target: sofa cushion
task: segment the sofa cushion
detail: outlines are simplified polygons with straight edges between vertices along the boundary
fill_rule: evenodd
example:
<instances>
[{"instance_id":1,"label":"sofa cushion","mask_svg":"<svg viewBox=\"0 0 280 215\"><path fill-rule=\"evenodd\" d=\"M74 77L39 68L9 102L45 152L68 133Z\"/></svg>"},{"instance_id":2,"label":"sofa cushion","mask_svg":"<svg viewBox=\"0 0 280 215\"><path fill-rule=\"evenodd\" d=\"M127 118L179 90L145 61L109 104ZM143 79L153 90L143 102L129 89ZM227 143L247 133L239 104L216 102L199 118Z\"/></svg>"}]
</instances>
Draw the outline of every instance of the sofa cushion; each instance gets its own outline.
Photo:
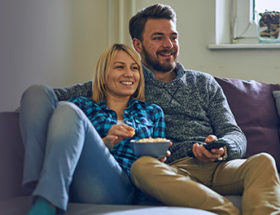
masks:
<instances>
[{"instance_id":1,"label":"sofa cushion","mask_svg":"<svg viewBox=\"0 0 280 215\"><path fill-rule=\"evenodd\" d=\"M1 172L0 173L0 201L14 197L23 195L21 188L22 173L23 167L23 161L24 151L23 146L20 135L18 121L18 112L1 112L0 115L0 158L1 156L0 168Z\"/></svg>"},{"instance_id":2,"label":"sofa cushion","mask_svg":"<svg viewBox=\"0 0 280 215\"><path fill-rule=\"evenodd\" d=\"M235 79L221 78L216 78L217 82L221 85L226 96L230 107L236 119L237 123L241 128L245 134L248 142L247 147L247 151L245 157L247 157L260 152L268 152L275 158L277 165L279 171L280 169L280 143L278 130L280 125L279 117L278 117L275 103L272 95L272 91L280 90L280 85L276 84L267 84L255 81L247 81Z\"/></svg>"},{"instance_id":3,"label":"sofa cushion","mask_svg":"<svg viewBox=\"0 0 280 215\"><path fill-rule=\"evenodd\" d=\"M214 213L198 209L186 208L181 207L161 206L132 205L114 205L102 204L96 205L98 204L76 203L70 203L65 214L66 215L160 215L164 214L177 215L183 215L181 214L188 215L215 215ZM24 197L20 197L7 200L2 202L0 200L0 215L25 215L28 211L31 206L31 198L26 196Z\"/></svg>"}]
</instances>

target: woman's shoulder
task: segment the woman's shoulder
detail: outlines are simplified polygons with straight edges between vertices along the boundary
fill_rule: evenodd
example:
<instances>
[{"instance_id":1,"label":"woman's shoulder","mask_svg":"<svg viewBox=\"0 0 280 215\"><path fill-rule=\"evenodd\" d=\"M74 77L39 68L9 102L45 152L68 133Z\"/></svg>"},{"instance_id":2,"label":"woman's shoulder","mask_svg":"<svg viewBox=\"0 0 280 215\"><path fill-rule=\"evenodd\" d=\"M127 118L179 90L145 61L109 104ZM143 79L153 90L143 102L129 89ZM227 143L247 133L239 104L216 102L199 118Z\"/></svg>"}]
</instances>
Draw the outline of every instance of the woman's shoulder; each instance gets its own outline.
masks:
<instances>
[{"instance_id":1,"label":"woman's shoulder","mask_svg":"<svg viewBox=\"0 0 280 215\"><path fill-rule=\"evenodd\" d=\"M143 101L135 99L134 105L135 103L136 105L136 107L141 110L151 111L158 112L163 112L162 108L158 105L153 103L150 103Z\"/></svg>"},{"instance_id":2,"label":"woman's shoulder","mask_svg":"<svg viewBox=\"0 0 280 215\"><path fill-rule=\"evenodd\" d=\"M73 103L74 103L79 106L95 106L96 104L97 103L93 101L90 97L79 96L77 97L73 97L68 100Z\"/></svg>"}]
</instances>

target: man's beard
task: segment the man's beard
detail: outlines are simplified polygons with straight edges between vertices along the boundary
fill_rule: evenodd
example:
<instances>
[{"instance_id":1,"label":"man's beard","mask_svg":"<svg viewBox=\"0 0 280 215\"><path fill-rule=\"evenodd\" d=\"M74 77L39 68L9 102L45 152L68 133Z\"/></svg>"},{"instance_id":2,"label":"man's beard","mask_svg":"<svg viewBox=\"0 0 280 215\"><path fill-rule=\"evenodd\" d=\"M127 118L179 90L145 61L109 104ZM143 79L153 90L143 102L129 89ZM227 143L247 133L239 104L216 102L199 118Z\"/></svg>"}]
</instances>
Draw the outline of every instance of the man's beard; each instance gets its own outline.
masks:
<instances>
[{"instance_id":1,"label":"man's beard","mask_svg":"<svg viewBox=\"0 0 280 215\"><path fill-rule=\"evenodd\" d=\"M148 53L144 47L143 45L143 52L145 59L146 62L148 67L152 67L152 69L156 70L156 71L164 73L169 72L175 69L176 65L176 63L174 62L167 65L160 64L158 60L153 60L151 55ZM175 53L175 50L174 51Z\"/></svg>"}]
</instances>

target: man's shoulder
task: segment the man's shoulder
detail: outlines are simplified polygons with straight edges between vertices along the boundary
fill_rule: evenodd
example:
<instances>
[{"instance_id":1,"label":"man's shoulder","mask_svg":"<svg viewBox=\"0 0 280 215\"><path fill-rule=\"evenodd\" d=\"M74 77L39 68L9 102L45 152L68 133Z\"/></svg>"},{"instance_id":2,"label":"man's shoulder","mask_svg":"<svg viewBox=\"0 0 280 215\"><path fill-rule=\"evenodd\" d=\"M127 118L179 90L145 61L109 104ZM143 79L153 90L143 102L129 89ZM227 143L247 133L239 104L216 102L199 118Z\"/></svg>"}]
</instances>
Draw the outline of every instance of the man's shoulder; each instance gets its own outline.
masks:
<instances>
[{"instance_id":1,"label":"man's shoulder","mask_svg":"<svg viewBox=\"0 0 280 215\"><path fill-rule=\"evenodd\" d=\"M184 71L184 74L187 76L191 76L201 78L208 79L212 79L213 77L211 74L196 70L190 69L188 69Z\"/></svg>"},{"instance_id":2,"label":"man's shoulder","mask_svg":"<svg viewBox=\"0 0 280 215\"><path fill-rule=\"evenodd\" d=\"M87 97L91 97L92 95L92 81L87 81L89 82L75 84L67 87L59 88L55 88L54 91L59 101L64 101L70 99L71 97L82 96Z\"/></svg>"},{"instance_id":3,"label":"man's shoulder","mask_svg":"<svg viewBox=\"0 0 280 215\"><path fill-rule=\"evenodd\" d=\"M184 74L182 75L180 79L185 83L188 84L196 84L203 85L211 83L214 84L215 80L213 76L210 74L196 70L188 69L186 70L184 70Z\"/></svg>"},{"instance_id":4,"label":"man's shoulder","mask_svg":"<svg viewBox=\"0 0 280 215\"><path fill-rule=\"evenodd\" d=\"M180 77L181 75L181 79L186 79L186 76L188 79L186 80L193 79L197 79L197 78L209 80L207 79L213 79L213 76L211 74L204 72L192 69L185 69L182 64L178 63L177 62L176 70L177 68L177 73Z\"/></svg>"}]
</instances>

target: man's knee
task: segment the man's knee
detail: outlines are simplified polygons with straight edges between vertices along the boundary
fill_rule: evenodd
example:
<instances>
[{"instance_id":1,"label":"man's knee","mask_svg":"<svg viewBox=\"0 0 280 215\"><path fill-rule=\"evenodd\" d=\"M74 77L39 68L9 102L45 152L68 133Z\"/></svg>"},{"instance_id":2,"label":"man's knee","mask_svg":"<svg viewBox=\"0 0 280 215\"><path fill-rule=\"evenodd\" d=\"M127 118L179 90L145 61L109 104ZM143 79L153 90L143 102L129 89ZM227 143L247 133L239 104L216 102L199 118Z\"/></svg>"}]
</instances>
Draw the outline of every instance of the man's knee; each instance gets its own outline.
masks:
<instances>
[{"instance_id":1,"label":"man's knee","mask_svg":"<svg viewBox=\"0 0 280 215\"><path fill-rule=\"evenodd\" d=\"M143 156L139 158L133 163L133 164L131 168L131 172L140 172L145 171L146 168L149 164L154 158L147 156Z\"/></svg>"},{"instance_id":2,"label":"man's knee","mask_svg":"<svg viewBox=\"0 0 280 215\"><path fill-rule=\"evenodd\" d=\"M251 157L253 161L260 164L261 163L265 165L268 164L272 164L270 163L274 164L275 163L274 159L270 154L263 152L264 153L260 153L255 155Z\"/></svg>"},{"instance_id":3,"label":"man's knee","mask_svg":"<svg viewBox=\"0 0 280 215\"><path fill-rule=\"evenodd\" d=\"M134 162L131 168L131 175L133 176L140 177L147 174L151 173L151 169L154 165L155 163L159 163L161 162L152 157L146 156L142 156Z\"/></svg>"},{"instance_id":4,"label":"man's knee","mask_svg":"<svg viewBox=\"0 0 280 215\"><path fill-rule=\"evenodd\" d=\"M270 154L263 152L265 153L260 153L253 156L248 159L249 162L250 160L250 164L254 167L260 171L269 170L275 172L276 172L276 164L274 159Z\"/></svg>"}]
</instances>

